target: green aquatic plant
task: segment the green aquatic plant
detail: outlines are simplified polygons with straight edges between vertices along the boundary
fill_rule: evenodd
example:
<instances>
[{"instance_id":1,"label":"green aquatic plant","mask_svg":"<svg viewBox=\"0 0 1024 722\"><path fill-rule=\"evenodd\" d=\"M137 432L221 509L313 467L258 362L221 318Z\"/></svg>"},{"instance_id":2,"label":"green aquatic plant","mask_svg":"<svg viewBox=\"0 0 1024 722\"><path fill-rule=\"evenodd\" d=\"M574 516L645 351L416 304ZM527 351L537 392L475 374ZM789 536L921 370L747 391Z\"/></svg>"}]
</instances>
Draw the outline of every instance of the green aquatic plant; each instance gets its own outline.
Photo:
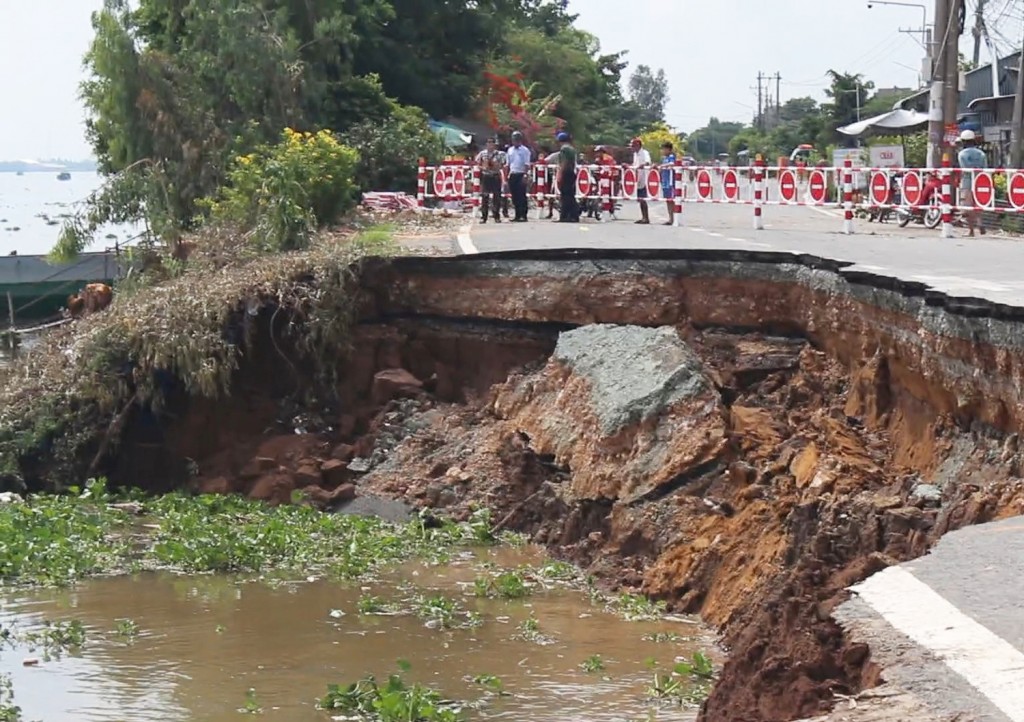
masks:
<instances>
[{"instance_id":1,"label":"green aquatic plant","mask_svg":"<svg viewBox=\"0 0 1024 722\"><path fill-rule=\"evenodd\" d=\"M589 673L596 673L604 670L605 666L602 657L598 654L594 654L587 658L580 664L580 668Z\"/></svg>"},{"instance_id":2,"label":"green aquatic plant","mask_svg":"<svg viewBox=\"0 0 1024 722\"><path fill-rule=\"evenodd\" d=\"M71 620L67 622L53 622L49 620L44 620L40 628L29 631L22 635L22 640L34 650L42 649L45 659L58 659L66 653L79 651L86 644L86 630L83 624L78 620Z\"/></svg>"},{"instance_id":3,"label":"green aquatic plant","mask_svg":"<svg viewBox=\"0 0 1024 722\"><path fill-rule=\"evenodd\" d=\"M254 688L249 688L246 693L245 703L239 711L246 714L259 714L263 712L262 707L259 702Z\"/></svg>"},{"instance_id":4,"label":"green aquatic plant","mask_svg":"<svg viewBox=\"0 0 1024 722\"><path fill-rule=\"evenodd\" d=\"M689 660L678 662L668 671L656 669L652 683L648 688L648 696L655 699L683 705L697 705L707 698L715 677L713 664L708 656L700 651L696 651ZM649 666L656 666L652 659Z\"/></svg>"},{"instance_id":5,"label":"green aquatic plant","mask_svg":"<svg viewBox=\"0 0 1024 722\"><path fill-rule=\"evenodd\" d=\"M625 593L611 599L607 606L608 610L628 621L648 621L658 619L666 613L666 607L664 601L655 601L641 595Z\"/></svg>"},{"instance_id":6,"label":"green aquatic plant","mask_svg":"<svg viewBox=\"0 0 1024 722\"><path fill-rule=\"evenodd\" d=\"M270 575L282 579L321 575L346 581L369 577L385 567L416 557L433 563L448 558L455 549L476 546L486 535L482 531L483 516L458 524L446 521L428 526L418 519L401 525L374 518L351 515L328 515L306 506L270 506L235 496L171 494L150 499L137 494L110 495L101 481L90 483L84 492L72 495L32 495L22 504L0 505L0 584L63 585L91 576L164 569L181 572L223 572Z\"/></svg>"},{"instance_id":7,"label":"green aquatic plant","mask_svg":"<svg viewBox=\"0 0 1024 722\"><path fill-rule=\"evenodd\" d=\"M347 685L329 685L327 694L318 701L318 708L330 711L340 711L347 715L354 715L356 719L378 722L462 722L465 718L460 705L443 699L437 691L418 684L409 684L398 674L392 674L384 684L380 685L372 675ZM407 662L399 662L401 672L408 672L410 668Z\"/></svg>"},{"instance_id":8,"label":"green aquatic plant","mask_svg":"<svg viewBox=\"0 0 1024 722\"><path fill-rule=\"evenodd\" d=\"M519 599L529 596L532 592L522 573L515 571L506 571L492 577L480 576L474 580L474 594L479 597L495 597L508 600Z\"/></svg>"},{"instance_id":9,"label":"green aquatic plant","mask_svg":"<svg viewBox=\"0 0 1024 722\"><path fill-rule=\"evenodd\" d=\"M9 674L0 674L0 722L21 722L22 718L20 707L15 704L14 697L13 683Z\"/></svg>"},{"instance_id":10,"label":"green aquatic plant","mask_svg":"<svg viewBox=\"0 0 1024 722\"><path fill-rule=\"evenodd\" d=\"M138 623L131 619L126 618L117 620L115 629L115 633L119 636L127 639L131 642L138 635L139 631Z\"/></svg>"}]
</instances>

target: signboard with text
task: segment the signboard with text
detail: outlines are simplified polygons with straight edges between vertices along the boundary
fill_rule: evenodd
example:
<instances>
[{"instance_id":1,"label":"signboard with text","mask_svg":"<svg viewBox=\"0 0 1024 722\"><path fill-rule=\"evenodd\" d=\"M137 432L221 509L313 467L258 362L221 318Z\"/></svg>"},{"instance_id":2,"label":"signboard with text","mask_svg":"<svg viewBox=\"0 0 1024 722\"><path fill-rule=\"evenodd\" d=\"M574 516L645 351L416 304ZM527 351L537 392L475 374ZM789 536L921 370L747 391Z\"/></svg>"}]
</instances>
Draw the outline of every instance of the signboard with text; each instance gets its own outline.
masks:
<instances>
[{"instance_id":1,"label":"signboard with text","mask_svg":"<svg viewBox=\"0 0 1024 722\"><path fill-rule=\"evenodd\" d=\"M902 145L879 145L870 147L870 167L876 168L899 167L904 167L904 150Z\"/></svg>"}]
</instances>

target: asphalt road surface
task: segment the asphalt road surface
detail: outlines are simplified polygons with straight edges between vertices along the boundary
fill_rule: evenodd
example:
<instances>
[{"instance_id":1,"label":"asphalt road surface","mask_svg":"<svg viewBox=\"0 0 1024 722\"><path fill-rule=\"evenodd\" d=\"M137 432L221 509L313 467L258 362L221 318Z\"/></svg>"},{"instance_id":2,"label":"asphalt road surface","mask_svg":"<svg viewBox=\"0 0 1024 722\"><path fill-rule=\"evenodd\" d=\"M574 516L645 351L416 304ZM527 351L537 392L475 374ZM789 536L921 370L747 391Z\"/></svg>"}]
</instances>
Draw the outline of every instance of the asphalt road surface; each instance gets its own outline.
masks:
<instances>
[{"instance_id":1,"label":"asphalt road surface","mask_svg":"<svg viewBox=\"0 0 1024 722\"><path fill-rule=\"evenodd\" d=\"M664 203L651 204L652 226L633 225L640 214L636 203L625 203L618 220L601 223L585 219L581 224L563 224L532 217L528 223L479 224L476 218L460 237L460 249L465 253L531 248L585 247L608 248L634 247L653 248L720 248L800 252L855 263L857 269L922 282L949 295L979 297L1006 304L1024 306L1024 240L998 233L967 238L965 229L955 229L955 238L942 239L939 230L930 230L914 223L903 230L894 223L871 223L859 219L854 221L855 234L842 235L842 212L829 209L791 206L769 206L764 208L764 230L753 230L753 207L743 205L689 204L684 208L681 228L659 225L668 218Z\"/></svg>"},{"instance_id":2,"label":"asphalt road surface","mask_svg":"<svg viewBox=\"0 0 1024 722\"><path fill-rule=\"evenodd\" d=\"M855 639L869 643L873 658L883 666L886 684L867 698L820 720L904 720L918 722L1024 722L1024 521L1024 517L972 527L946 535L928 556L881 572L852 588L853 596L834 615ZM616 221L563 224L531 218L529 223L480 225L475 219L459 232L458 247L464 253L534 248L720 248L807 253L852 263L861 270L922 282L942 292L1024 306L1024 240L1000 234L969 238L958 228L953 239L942 239L938 230L855 221L855 234L842 235L842 212L808 207L765 207L765 229L754 231L751 206L690 204L684 207L682 228L660 225L668 216L663 203L652 204L652 226L634 225L639 213L636 204L626 204Z\"/></svg>"}]
</instances>

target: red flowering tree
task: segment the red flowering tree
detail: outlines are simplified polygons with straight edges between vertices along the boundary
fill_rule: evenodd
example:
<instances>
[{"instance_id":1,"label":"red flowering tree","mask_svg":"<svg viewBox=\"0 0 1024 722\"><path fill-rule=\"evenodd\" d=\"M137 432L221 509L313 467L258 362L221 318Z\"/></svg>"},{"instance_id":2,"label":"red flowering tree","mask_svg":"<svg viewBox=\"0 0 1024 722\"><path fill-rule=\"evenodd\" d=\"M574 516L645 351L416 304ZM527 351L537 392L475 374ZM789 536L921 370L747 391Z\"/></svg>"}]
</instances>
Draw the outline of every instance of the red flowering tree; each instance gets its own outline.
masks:
<instances>
[{"instance_id":1,"label":"red flowering tree","mask_svg":"<svg viewBox=\"0 0 1024 722\"><path fill-rule=\"evenodd\" d=\"M522 73L503 74L490 68L484 72L483 109L487 122L496 132L510 132L516 130L522 132L527 145L534 146L538 138L551 136L565 124L555 114L561 95L551 95L540 98L533 98L537 83L527 85Z\"/></svg>"}]
</instances>

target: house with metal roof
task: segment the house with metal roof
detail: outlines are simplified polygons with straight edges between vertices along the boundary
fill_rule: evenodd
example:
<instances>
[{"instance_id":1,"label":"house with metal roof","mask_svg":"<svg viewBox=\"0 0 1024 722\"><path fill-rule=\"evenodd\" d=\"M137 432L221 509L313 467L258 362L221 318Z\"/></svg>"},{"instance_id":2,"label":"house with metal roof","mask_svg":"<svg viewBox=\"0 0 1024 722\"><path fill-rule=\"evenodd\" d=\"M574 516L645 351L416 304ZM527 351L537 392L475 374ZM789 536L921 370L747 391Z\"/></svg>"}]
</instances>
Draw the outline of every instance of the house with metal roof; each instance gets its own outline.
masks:
<instances>
[{"instance_id":1,"label":"house with metal roof","mask_svg":"<svg viewBox=\"0 0 1024 722\"><path fill-rule=\"evenodd\" d=\"M1021 63L1021 52L1015 52L999 60L997 64L988 63L962 74L959 98L957 122L961 129L972 129L981 135L991 148L994 162L1001 164L1009 153L1013 106L1017 77ZM929 89L926 88L900 101L900 107L927 112L929 105Z\"/></svg>"}]
</instances>

